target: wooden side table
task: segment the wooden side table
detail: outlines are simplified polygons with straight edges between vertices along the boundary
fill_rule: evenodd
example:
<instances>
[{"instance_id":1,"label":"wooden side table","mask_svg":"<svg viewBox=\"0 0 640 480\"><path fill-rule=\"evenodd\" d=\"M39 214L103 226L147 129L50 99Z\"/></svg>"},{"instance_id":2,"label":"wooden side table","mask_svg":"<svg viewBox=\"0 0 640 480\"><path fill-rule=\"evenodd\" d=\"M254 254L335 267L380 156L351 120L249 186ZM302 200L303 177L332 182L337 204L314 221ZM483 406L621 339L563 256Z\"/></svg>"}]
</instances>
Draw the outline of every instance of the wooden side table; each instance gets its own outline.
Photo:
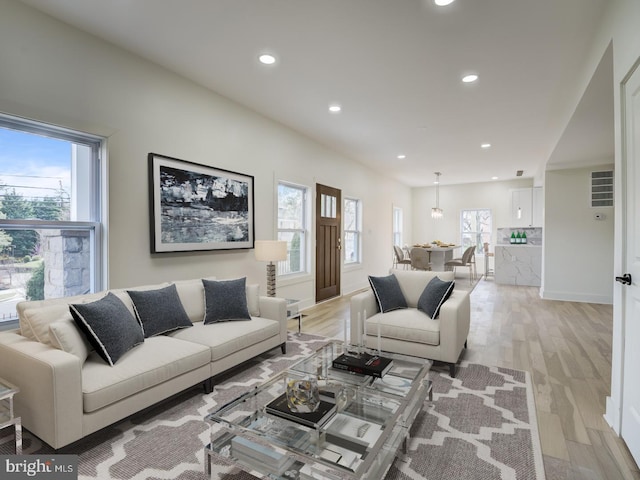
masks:
<instances>
[{"instance_id":1,"label":"wooden side table","mask_svg":"<svg viewBox=\"0 0 640 480\"><path fill-rule=\"evenodd\" d=\"M19 392L18 388L6 381L0 378L0 430L10 426L13 426L15 430L15 448L18 455L22 454L22 438L21 417L14 417L13 401L14 395Z\"/></svg>"}]
</instances>

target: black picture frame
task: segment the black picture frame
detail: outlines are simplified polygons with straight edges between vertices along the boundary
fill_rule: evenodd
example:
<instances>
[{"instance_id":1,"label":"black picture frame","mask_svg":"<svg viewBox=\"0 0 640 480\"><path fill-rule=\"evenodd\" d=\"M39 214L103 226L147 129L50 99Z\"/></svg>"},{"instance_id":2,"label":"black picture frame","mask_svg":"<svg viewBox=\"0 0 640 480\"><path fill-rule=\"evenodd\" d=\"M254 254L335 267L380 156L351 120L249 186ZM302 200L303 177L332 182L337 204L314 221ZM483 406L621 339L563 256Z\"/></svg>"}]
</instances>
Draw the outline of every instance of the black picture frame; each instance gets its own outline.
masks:
<instances>
[{"instance_id":1,"label":"black picture frame","mask_svg":"<svg viewBox=\"0 0 640 480\"><path fill-rule=\"evenodd\" d=\"M184 252L241 249L254 248L254 176L186 161L154 153L148 153L149 171L151 246L151 253Z\"/></svg>"}]
</instances>

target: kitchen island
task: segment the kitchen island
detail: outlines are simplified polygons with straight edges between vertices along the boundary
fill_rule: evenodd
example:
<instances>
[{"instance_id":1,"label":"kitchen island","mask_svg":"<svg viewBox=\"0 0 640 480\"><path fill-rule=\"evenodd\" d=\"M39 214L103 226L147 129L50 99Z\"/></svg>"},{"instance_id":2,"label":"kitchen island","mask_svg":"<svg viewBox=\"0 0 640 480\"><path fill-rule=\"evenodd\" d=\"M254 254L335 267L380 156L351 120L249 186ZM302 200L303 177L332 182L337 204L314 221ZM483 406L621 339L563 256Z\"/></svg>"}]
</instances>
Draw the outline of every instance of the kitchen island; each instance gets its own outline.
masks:
<instances>
[{"instance_id":1,"label":"kitchen island","mask_svg":"<svg viewBox=\"0 0 640 480\"><path fill-rule=\"evenodd\" d=\"M526 244L524 245L496 245L495 250L495 281L500 284L529 286L541 286L542 246Z\"/></svg>"}]
</instances>

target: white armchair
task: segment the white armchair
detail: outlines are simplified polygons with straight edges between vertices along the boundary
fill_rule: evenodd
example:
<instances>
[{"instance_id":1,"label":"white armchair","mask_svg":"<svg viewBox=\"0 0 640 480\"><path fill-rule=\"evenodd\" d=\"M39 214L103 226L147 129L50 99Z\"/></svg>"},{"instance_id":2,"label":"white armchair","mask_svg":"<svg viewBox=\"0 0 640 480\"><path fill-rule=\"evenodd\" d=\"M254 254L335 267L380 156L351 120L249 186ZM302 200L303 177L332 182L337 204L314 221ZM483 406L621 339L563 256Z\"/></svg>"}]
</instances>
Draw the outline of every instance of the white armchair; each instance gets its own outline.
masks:
<instances>
[{"instance_id":1,"label":"white armchair","mask_svg":"<svg viewBox=\"0 0 640 480\"><path fill-rule=\"evenodd\" d=\"M394 269L389 272L395 275L405 298L408 308L395 310L382 314L372 290L355 295L351 300L351 344L357 344L360 337L363 337L363 343L370 348L377 348L378 342L377 336L380 329L380 344L382 350L449 363L450 376L455 377L455 366L463 348L466 348L470 322L470 300L468 291L454 290L449 298L442 304L438 318L432 319L417 309L418 301L427 284L436 276L445 281L453 280L454 272L408 271Z\"/></svg>"}]
</instances>

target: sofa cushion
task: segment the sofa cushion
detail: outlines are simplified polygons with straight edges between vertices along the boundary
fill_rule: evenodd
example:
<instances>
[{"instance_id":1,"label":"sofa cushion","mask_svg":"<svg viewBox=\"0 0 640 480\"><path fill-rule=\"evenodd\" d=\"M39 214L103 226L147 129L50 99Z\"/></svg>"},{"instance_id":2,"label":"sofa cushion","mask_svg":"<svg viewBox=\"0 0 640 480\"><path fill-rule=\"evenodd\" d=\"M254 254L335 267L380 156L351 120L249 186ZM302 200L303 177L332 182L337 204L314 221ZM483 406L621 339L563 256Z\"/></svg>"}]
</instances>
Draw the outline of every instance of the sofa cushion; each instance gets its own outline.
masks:
<instances>
[{"instance_id":1,"label":"sofa cushion","mask_svg":"<svg viewBox=\"0 0 640 480\"><path fill-rule=\"evenodd\" d=\"M53 347L74 355L78 357L82 363L94 349L83 334L78 328L70 312L67 310L61 319L49 324L49 336L51 344Z\"/></svg>"},{"instance_id":2,"label":"sofa cushion","mask_svg":"<svg viewBox=\"0 0 640 480\"><path fill-rule=\"evenodd\" d=\"M85 412L92 412L123 399L200 367L210 362L210 349L204 346L175 339L168 336L162 335L146 339L144 344L124 354L115 366L109 367L94 353L89 356L82 370L83 408Z\"/></svg>"},{"instance_id":3,"label":"sofa cushion","mask_svg":"<svg viewBox=\"0 0 640 480\"><path fill-rule=\"evenodd\" d=\"M411 270L393 269L389 271L395 275L406 300L408 307L412 308L416 308L420 296L431 279L437 276L444 281L449 281L454 280L455 276L453 271L440 272Z\"/></svg>"},{"instance_id":4,"label":"sofa cushion","mask_svg":"<svg viewBox=\"0 0 640 480\"><path fill-rule=\"evenodd\" d=\"M194 279L190 280L183 280L174 282L175 285L182 304L191 322L202 322L205 316L204 287L201 279ZM217 277L206 277L205 280L215 280Z\"/></svg>"},{"instance_id":5,"label":"sofa cushion","mask_svg":"<svg viewBox=\"0 0 640 480\"><path fill-rule=\"evenodd\" d=\"M142 326L145 338L161 334L164 334L178 329L191 327L192 323L187 315L178 295L175 284L173 284L161 289L144 291L127 291L131 298L136 316Z\"/></svg>"},{"instance_id":6,"label":"sofa cushion","mask_svg":"<svg viewBox=\"0 0 640 480\"><path fill-rule=\"evenodd\" d=\"M221 322L209 324L199 323L194 323L194 327L177 331L170 333L171 337L208 346L211 350L211 356L210 361L214 362L231 354L280 334L280 325L278 321L260 317L255 317L249 322Z\"/></svg>"},{"instance_id":7,"label":"sofa cushion","mask_svg":"<svg viewBox=\"0 0 640 480\"><path fill-rule=\"evenodd\" d=\"M383 313L398 309L402 309L407 308L407 304L396 277L393 274L385 277L379 277L369 276L368 278L380 310Z\"/></svg>"},{"instance_id":8,"label":"sofa cushion","mask_svg":"<svg viewBox=\"0 0 640 480\"><path fill-rule=\"evenodd\" d=\"M247 284L246 287L246 293L248 310L251 317L255 317L260 316L259 301L259 284Z\"/></svg>"},{"instance_id":9,"label":"sofa cushion","mask_svg":"<svg viewBox=\"0 0 640 480\"><path fill-rule=\"evenodd\" d=\"M212 281L203 279L205 304L205 313L204 324L228 321L243 320L252 320L248 310L246 291L246 278L232 280Z\"/></svg>"},{"instance_id":10,"label":"sofa cushion","mask_svg":"<svg viewBox=\"0 0 640 480\"><path fill-rule=\"evenodd\" d=\"M414 308L408 308L389 312L384 314L378 313L367 320L367 333L376 336L379 328L381 337L436 346L440 344L440 324L439 320L431 319L427 317L421 312Z\"/></svg>"},{"instance_id":11,"label":"sofa cushion","mask_svg":"<svg viewBox=\"0 0 640 480\"><path fill-rule=\"evenodd\" d=\"M84 304L70 304L69 309L76 323L99 355L108 363L113 366L123 354L135 346L144 341L142 329L140 325L120 299L110 291L106 296L97 301Z\"/></svg>"},{"instance_id":12,"label":"sofa cushion","mask_svg":"<svg viewBox=\"0 0 640 480\"><path fill-rule=\"evenodd\" d=\"M418 301L417 309L427 314L432 319L438 318L439 312L442 305L450 296L454 289L455 283L454 281L442 281L439 277L434 277L426 286Z\"/></svg>"},{"instance_id":13,"label":"sofa cushion","mask_svg":"<svg viewBox=\"0 0 640 480\"><path fill-rule=\"evenodd\" d=\"M105 294L101 293L54 299L20 302L17 306L19 317L19 323L21 334L30 339L44 344L51 345L49 337L49 325L53 322L55 322L69 313L69 303L83 303L98 300Z\"/></svg>"}]
</instances>

